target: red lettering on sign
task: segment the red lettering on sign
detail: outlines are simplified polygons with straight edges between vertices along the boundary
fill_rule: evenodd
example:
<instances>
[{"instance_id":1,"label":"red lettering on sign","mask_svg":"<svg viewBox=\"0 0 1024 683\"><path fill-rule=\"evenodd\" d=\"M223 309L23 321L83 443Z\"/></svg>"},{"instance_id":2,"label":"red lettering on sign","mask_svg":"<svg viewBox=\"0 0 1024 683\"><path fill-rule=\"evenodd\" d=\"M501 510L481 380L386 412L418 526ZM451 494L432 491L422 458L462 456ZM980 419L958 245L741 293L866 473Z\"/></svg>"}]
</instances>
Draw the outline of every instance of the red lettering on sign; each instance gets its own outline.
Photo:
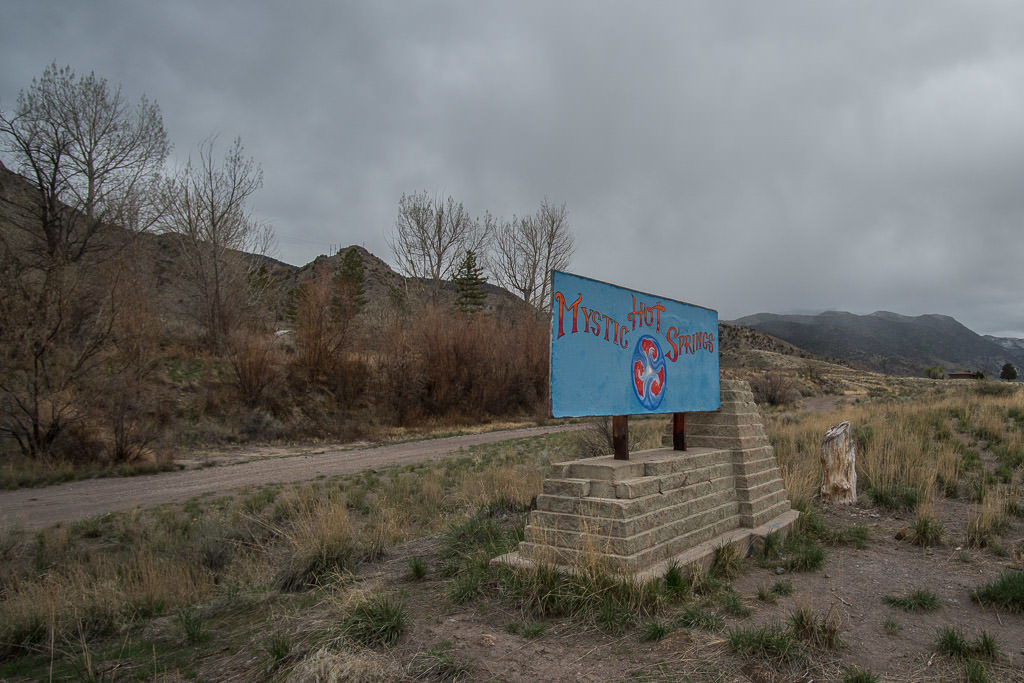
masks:
<instances>
[{"instance_id":1,"label":"red lettering on sign","mask_svg":"<svg viewBox=\"0 0 1024 683\"><path fill-rule=\"evenodd\" d=\"M582 293L577 298L571 305L567 306L564 295L560 292L557 292L554 297L558 304L558 322L559 330L556 338L560 338L564 335L563 324L563 315L565 311L572 310L572 333L578 332L577 323L577 318L578 308L582 300Z\"/></svg>"}]
</instances>

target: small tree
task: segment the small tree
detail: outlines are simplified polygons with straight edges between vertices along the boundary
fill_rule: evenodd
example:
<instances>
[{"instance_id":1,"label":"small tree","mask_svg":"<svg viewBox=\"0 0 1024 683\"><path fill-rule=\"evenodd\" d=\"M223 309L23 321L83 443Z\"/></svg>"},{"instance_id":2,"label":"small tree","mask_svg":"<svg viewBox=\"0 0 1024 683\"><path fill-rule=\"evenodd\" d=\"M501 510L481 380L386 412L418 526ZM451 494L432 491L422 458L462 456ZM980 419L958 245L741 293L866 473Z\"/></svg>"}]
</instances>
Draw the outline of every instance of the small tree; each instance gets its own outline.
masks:
<instances>
[{"instance_id":1,"label":"small tree","mask_svg":"<svg viewBox=\"0 0 1024 683\"><path fill-rule=\"evenodd\" d=\"M1012 363L1006 362L1002 368L1000 374L1000 379L1011 381L1018 379L1018 371Z\"/></svg>"},{"instance_id":2,"label":"small tree","mask_svg":"<svg viewBox=\"0 0 1024 683\"><path fill-rule=\"evenodd\" d=\"M518 294L528 306L547 311L551 304L551 271L567 268L574 249L574 239L569 228L565 205L553 205L546 198L533 216L516 217L495 227L494 249L490 261L490 268L500 285Z\"/></svg>"},{"instance_id":3,"label":"small tree","mask_svg":"<svg viewBox=\"0 0 1024 683\"><path fill-rule=\"evenodd\" d=\"M456 202L450 195L445 201L422 192L402 196L393 234L389 242L399 270L407 277L430 281L431 296L436 301L442 280L452 279L467 249L478 253L488 246L490 222L486 221L482 223L471 216L461 202Z\"/></svg>"},{"instance_id":4,"label":"small tree","mask_svg":"<svg viewBox=\"0 0 1024 683\"><path fill-rule=\"evenodd\" d=\"M250 285L257 280L251 277L258 268L256 260L247 258L247 254L265 254L272 240L270 228L256 222L247 210L247 200L262 184L262 171L252 158L245 157L241 140L236 138L220 164L214 157L214 137L200 144L198 164L191 160L166 185L163 198L165 212L160 221L164 231L177 237L185 265L185 279L196 302L195 316L205 329L209 348L224 352L230 332L238 326L240 315L252 297Z\"/></svg>"},{"instance_id":5,"label":"small tree","mask_svg":"<svg viewBox=\"0 0 1024 683\"><path fill-rule=\"evenodd\" d=\"M943 368L939 366L931 366L924 369L923 373L926 378L935 379L944 379L945 376Z\"/></svg>"},{"instance_id":6,"label":"small tree","mask_svg":"<svg viewBox=\"0 0 1024 683\"><path fill-rule=\"evenodd\" d=\"M463 313L471 314L479 311L485 306L486 294L482 287L487 280L478 264L475 252L468 249L455 278L455 282L457 293L456 308Z\"/></svg>"},{"instance_id":7,"label":"small tree","mask_svg":"<svg viewBox=\"0 0 1024 683\"><path fill-rule=\"evenodd\" d=\"M360 253L356 247L349 247L342 258L334 278L335 288L335 306L339 306L339 312L347 318L351 318L361 312L366 305L365 286L365 270Z\"/></svg>"}]
</instances>

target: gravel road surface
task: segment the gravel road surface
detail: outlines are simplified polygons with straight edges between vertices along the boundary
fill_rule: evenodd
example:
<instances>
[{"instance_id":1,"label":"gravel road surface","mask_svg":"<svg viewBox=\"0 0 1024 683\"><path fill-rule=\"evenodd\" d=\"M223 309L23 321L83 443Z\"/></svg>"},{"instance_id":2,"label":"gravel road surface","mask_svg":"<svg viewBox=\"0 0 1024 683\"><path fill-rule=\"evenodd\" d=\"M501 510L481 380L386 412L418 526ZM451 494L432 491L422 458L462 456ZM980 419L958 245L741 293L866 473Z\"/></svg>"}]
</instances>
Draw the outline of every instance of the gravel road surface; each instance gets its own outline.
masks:
<instances>
[{"instance_id":1,"label":"gravel road surface","mask_svg":"<svg viewBox=\"0 0 1024 683\"><path fill-rule=\"evenodd\" d=\"M354 449L321 445L290 449L288 454L237 464L132 477L118 477L84 480L46 487L0 492L0 524L17 525L25 529L40 529L57 523L77 520L104 513L185 501L204 493L220 493L251 485L293 482L392 466L447 458L463 447L580 429L587 425L570 424L515 429Z\"/></svg>"}]
</instances>

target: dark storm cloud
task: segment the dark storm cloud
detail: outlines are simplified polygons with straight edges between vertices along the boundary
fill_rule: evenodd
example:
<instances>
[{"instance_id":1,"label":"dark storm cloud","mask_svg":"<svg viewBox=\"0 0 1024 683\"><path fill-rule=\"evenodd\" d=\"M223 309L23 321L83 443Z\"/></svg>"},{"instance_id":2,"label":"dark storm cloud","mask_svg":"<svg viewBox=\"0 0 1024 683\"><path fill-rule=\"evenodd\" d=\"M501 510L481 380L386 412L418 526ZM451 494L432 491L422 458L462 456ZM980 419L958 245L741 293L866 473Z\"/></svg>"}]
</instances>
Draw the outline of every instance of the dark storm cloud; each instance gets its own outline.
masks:
<instances>
[{"instance_id":1,"label":"dark storm cloud","mask_svg":"<svg viewBox=\"0 0 1024 683\"><path fill-rule=\"evenodd\" d=\"M17 4L0 30L0 105L7 107L50 60L119 81L132 99L143 92L160 102L179 163L206 135L239 136L266 171L254 209L277 230L280 258L301 264L333 246L360 243L384 258L399 195L421 189L454 195L476 214L530 213L544 197L567 204L578 245L573 271L717 308L725 319L759 311L825 309L951 314L979 332L1023 331L1021 248L1024 194L1016 188L1024 170L1024 12L1011 3L921 3L719 2L625 5L609 3L290 3L277 9L245 3L39 2Z\"/></svg>"}]
</instances>

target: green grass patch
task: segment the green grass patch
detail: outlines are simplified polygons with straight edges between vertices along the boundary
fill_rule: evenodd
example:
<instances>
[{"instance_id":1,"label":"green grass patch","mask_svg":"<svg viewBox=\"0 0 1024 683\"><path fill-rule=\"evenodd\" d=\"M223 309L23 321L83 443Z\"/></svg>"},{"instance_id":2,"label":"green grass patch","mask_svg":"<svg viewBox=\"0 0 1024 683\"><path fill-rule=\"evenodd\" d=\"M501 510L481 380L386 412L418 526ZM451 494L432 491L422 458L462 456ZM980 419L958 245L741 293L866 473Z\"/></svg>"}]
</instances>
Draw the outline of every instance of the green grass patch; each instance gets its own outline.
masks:
<instances>
[{"instance_id":1,"label":"green grass patch","mask_svg":"<svg viewBox=\"0 0 1024 683\"><path fill-rule=\"evenodd\" d=\"M1013 569L1006 571L997 579L975 590L970 594L973 600L984 606L994 606L1012 612L1024 612L1024 571Z\"/></svg>"}]
</instances>

